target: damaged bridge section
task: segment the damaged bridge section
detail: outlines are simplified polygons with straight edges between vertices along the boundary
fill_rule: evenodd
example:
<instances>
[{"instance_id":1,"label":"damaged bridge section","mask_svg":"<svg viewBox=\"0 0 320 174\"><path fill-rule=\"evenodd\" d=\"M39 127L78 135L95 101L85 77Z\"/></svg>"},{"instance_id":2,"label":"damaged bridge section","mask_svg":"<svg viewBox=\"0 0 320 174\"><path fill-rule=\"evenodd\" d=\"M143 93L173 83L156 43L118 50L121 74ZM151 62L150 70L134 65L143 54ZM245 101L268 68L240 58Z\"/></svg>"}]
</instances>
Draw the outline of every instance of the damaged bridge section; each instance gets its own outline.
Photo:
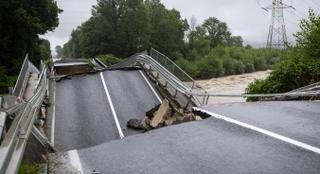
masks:
<instances>
[{"instance_id":1,"label":"damaged bridge section","mask_svg":"<svg viewBox=\"0 0 320 174\"><path fill-rule=\"evenodd\" d=\"M89 74L77 76L73 76L71 79L67 79L56 82L55 99L55 123L54 140L56 148L61 151L65 151L73 149L78 149L96 145L139 133L140 132L131 129L127 129L126 125L127 121L133 118L143 118L147 111L160 104L161 99L145 76L144 72L140 70L134 70L130 71L122 70L107 71L109 70L93 74Z\"/></svg>"}]
</instances>

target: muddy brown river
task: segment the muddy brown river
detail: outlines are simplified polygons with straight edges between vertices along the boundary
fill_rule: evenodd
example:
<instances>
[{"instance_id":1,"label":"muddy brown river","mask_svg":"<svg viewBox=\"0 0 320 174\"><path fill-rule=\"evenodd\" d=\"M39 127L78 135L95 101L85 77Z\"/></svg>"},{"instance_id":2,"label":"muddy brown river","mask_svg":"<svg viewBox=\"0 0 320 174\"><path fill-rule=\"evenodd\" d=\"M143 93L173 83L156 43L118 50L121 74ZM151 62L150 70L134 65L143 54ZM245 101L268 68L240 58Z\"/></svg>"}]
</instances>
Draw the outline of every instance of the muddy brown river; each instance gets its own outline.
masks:
<instances>
[{"instance_id":1,"label":"muddy brown river","mask_svg":"<svg viewBox=\"0 0 320 174\"><path fill-rule=\"evenodd\" d=\"M197 83L205 89L211 94L228 94L235 95L242 94L246 91L245 90L249 84L257 79L264 79L268 77L271 71L272 70L269 70L265 71L260 71L252 73L237 75L227 76L225 77L215 78L207 80L198 80ZM208 105L209 104L229 103L238 102L245 102L245 98L224 97L210 97Z\"/></svg>"}]
</instances>

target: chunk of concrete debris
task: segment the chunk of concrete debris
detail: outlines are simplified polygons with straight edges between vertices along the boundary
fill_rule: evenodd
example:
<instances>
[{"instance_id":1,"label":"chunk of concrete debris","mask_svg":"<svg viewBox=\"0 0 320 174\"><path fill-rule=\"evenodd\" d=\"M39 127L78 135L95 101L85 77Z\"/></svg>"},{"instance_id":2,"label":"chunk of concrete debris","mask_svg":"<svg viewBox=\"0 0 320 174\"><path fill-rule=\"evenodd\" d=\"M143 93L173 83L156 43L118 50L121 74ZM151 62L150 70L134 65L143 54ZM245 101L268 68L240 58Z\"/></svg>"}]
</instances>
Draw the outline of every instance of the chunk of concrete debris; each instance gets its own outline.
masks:
<instances>
[{"instance_id":1,"label":"chunk of concrete debris","mask_svg":"<svg viewBox=\"0 0 320 174\"><path fill-rule=\"evenodd\" d=\"M137 119L131 119L127 122L127 126L128 128L137 129L141 129L140 126L141 120Z\"/></svg>"},{"instance_id":2,"label":"chunk of concrete debris","mask_svg":"<svg viewBox=\"0 0 320 174\"><path fill-rule=\"evenodd\" d=\"M127 127L133 129L139 130L143 130L147 131L153 129L149 126L150 124L150 119L148 117L144 117L142 120L136 119L130 119L127 123Z\"/></svg>"},{"instance_id":3,"label":"chunk of concrete debris","mask_svg":"<svg viewBox=\"0 0 320 174\"><path fill-rule=\"evenodd\" d=\"M143 118L140 124L140 126L142 129L147 131L152 129L150 126L151 121L147 116Z\"/></svg>"},{"instance_id":4,"label":"chunk of concrete debris","mask_svg":"<svg viewBox=\"0 0 320 174\"><path fill-rule=\"evenodd\" d=\"M199 116L195 116L195 120L198 121L204 120Z\"/></svg>"},{"instance_id":5,"label":"chunk of concrete debris","mask_svg":"<svg viewBox=\"0 0 320 174\"><path fill-rule=\"evenodd\" d=\"M168 102L168 100L164 100L160 106L158 110L155 114L151 121L150 125L151 127L156 128L163 120L163 119L170 110L169 100Z\"/></svg>"},{"instance_id":6,"label":"chunk of concrete debris","mask_svg":"<svg viewBox=\"0 0 320 174\"><path fill-rule=\"evenodd\" d=\"M171 117L169 118L164 121L164 126L169 126L173 125L173 123L178 119L175 117Z\"/></svg>"},{"instance_id":7,"label":"chunk of concrete debris","mask_svg":"<svg viewBox=\"0 0 320 174\"><path fill-rule=\"evenodd\" d=\"M147 115L142 119L132 119L127 122L127 127L130 128L140 130L148 131L157 128L179 124L192 121L199 121L203 118L197 115L192 112L183 110L184 109L174 109L174 108L168 100L164 100L162 104L156 106L145 114Z\"/></svg>"},{"instance_id":8,"label":"chunk of concrete debris","mask_svg":"<svg viewBox=\"0 0 320 174\"><path fill-rule=\"evenodd\" d=\"M158 110L161 104L160 104L156 106L147 112L146 115L150 120L154 117L155 114Z\"/></svg>"}]
</instances>

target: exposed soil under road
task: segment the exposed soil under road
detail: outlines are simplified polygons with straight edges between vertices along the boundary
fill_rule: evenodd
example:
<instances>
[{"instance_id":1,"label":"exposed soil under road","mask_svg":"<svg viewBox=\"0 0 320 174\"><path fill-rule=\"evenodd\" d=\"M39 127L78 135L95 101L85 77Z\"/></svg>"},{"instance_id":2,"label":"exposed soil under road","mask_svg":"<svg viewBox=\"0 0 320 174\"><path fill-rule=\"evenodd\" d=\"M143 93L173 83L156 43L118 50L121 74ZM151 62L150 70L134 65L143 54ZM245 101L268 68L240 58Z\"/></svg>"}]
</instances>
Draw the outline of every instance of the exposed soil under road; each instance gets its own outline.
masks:
<instances>
[{"instance_id":1,"label":"exposed soil under road","mask_svg":"<svg viewBox=\"0 0 320 174\"><path fill-rule=\"evenodd\" d=\"M252 73L237 75L227 76L225 77L215 78L207 80L198 80L197 83L205 89L211 94L230 94L235 95L242 94L246 91L245 90L249 84L257 79L264 79L268 77L271 71L272 70L269 70L265 71L260 71ZM238 102L245 102L245 98L220 97L210 97L208 105L209 104L227 103Z\"/></svg>"}]
</instances>

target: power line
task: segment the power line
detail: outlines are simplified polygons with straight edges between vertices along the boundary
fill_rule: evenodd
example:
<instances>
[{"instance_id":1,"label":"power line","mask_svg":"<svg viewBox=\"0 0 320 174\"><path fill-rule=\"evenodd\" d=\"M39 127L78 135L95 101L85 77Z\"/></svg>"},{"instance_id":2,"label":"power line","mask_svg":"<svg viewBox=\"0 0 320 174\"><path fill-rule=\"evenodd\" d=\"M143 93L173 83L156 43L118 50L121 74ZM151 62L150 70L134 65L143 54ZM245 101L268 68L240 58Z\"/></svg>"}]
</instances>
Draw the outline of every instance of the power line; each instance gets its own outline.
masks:
<instances>
[{"instance_id":1,"label":"power line","mask_svg":"<svg viewBox=\"0 0 320 174\"><path fill-rule=\"evenodd\" d=\"M269 31L267 43L267 47L270 48L277 48L281 49L285 47L285 43L287 42L287 36L283 10L288 8L295 9L293 6L289 5L283 3L282 0L273 0L271 5L268 6L263 8L262 9L266 11L272 10L272 12L271 23L269 27Z\"/></svg>"}]
</instances>

